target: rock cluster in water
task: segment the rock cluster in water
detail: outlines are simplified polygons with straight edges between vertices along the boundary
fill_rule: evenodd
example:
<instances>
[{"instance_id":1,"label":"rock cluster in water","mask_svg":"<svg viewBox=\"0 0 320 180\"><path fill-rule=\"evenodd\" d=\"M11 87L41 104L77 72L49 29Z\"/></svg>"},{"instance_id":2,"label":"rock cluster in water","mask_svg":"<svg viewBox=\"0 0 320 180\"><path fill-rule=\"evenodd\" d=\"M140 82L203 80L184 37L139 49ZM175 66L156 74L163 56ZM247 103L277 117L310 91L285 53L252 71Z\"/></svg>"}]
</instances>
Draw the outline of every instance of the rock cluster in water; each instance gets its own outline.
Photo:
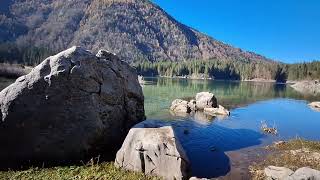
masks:
<instances>
[{"instance_id":1,"label":"rock cluster in water","mask_svg":"<svg viewBox=\"0 0 320 180\"><path fill-rule=\"evenodd\" d=\"M208 92L199 92L201 93L197 93L196 98L189 101L178 99L174 100L171 105L170 110L173 114L179 116L183 116L187 114L194 113L198 111L200 111L211 116L219 116L217 115L229 116L230 112L222 106L218 105L216 97L212 93Z\"/></svg>"},{"instance_id":2,"label":"rock cluster in water","mask_svg":"<svg viewBox=\"0 0 320 180\"><path fill-rule=\"evenodd\" d=\"M19 78L15 82L0 93L0 120L0 140L1 144L0 153L0 162L4 165L8 163L18 163L26 161L55 162L77 160L87 157L93 157L98 153L107 152L119 146L130 128L137 123L145 119L144 110L144 99L141 87L134 69L113 54L102 50L96 55L79 47L73 47L67 50L46 59L28 74Z\"/></svg>"},{"instance_id":3,"label":"rock cluster in water","mask_svg":"<svg viewBox=\"0 0 320 180\"><path fill-rule=\"evenodd\" d=\"M115 165L124 169L134 171L142 172L148 175L155 175L163 177L166 179L176 179L178 180L185 179L189 176L190 170L190 164L188 158L179 141L175 135L173 130L171 126L165 126L161 127L161 124L152 124L144 122L137 125L130 130L121 148L118 152L116 156Z\"/></svg>"}]
</instances>

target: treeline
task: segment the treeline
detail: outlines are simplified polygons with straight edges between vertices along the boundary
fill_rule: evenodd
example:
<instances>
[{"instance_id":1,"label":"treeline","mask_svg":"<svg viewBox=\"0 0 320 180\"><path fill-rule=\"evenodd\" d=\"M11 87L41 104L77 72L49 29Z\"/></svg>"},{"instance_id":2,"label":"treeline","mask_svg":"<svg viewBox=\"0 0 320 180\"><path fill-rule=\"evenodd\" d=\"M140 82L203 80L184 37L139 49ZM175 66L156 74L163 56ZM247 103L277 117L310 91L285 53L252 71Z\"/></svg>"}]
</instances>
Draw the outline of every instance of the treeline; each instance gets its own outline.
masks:
<instances>
[{"instance_id":1,"label":"treeline","mask_svg":"<svg viewBox=\"0 0 320 180\"><path fill-rule=\"evenodd\" d=\"M8 42L6 43L1 43L0 46L0 63L6 63L21 64L29 66L33 66L38 64L44 60L45 58L54 54L54 52L47 48L41 48L33 46L24 47L18 46L14 43Z\"/></svg>"},{"instance_id":2,"label":"treeline","mask_svg":"<svg viewBox=\"0 0 320 180\"><path fill-rule=\"evenodd\" d=\"M132 65L136 67L138 74L145 76L162 76L171 77L182 76L194 78L207 78L229 80L247 80L258 79L275 80L279 82L284 82L288 80L301 80L320 79L320 61L315 61L310 63L286 64L269 61L252 61L254 62L239 60L211 59L213 60L195 60L174 62L170 61L161 61L157 62L143 61L137 62ZM0 63L22 64L29 66L34 66L38 64L48 57L56 53L47 48L41 48L33 46L24 47L22 46L18 46L14 43L9 42L0 44Z\"/></svg>"},{"instance_id":3,"label":"treeline","mask_svg":"<svg viewBox=\"0 0 320 180\"><path fill-rule=\"evenodd\" d=\"M320 61L313 61L315 62L307 63L301 63L288 65L288 72L287 70L288 78L286 79L291 80L305 80L316 79L320 79Z\"/></svg>"},{"instance_id":4,"label":"treeline","mask_svg":"<svg viewBox=\"0 0 320 180\"><path fill-rule=\"evenodd\" d=\"M146 61L139 63L135 64L138 74L146 76L164 76L171 77L182 76L200 78L206 78L234 80L248 80L260 78L261 79L271 80L275 80L280 82L284 82L287 78L287 65L275 62L250 62L231 60L216 60L200 60L177 62L168 62L170 61L154 62L154 63Z\"/></svg>"},{"instance_id":5,"label":"treeline","mask_svg":"<svg viewBox=\"0 0 320 180\"><path fill-rule=\"evenodd\" d=\"M153 62L155 63L145 61L140 63L135 64L138 74L146 76L162 76L173 77L180 76L184 77L207 78L230 80L247 80L258 79L275 80L279 82L284 82L288 80L303 80L320 79L320 61L316 61L309 63L285 64L274 62L249 62L230 60L210 60L206 61L198 60L193 61L173 62L166 61L158 62Z\"/></svg>"}]
</instances>

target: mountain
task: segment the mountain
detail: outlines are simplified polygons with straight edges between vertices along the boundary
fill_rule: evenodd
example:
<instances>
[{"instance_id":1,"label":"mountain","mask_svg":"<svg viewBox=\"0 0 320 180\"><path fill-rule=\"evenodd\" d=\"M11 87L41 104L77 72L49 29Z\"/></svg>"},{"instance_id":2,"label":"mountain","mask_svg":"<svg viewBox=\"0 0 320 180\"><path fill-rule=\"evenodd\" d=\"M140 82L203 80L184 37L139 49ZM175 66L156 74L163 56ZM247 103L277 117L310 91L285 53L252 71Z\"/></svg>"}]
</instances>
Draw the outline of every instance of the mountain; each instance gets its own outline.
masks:
<instances>
[{"instance_id":1,"label":"mountain","mask_svg":"<svg viewBox=\"0 0 320 180\"><path fill-rule=\"evenodd\" d=\"M193 60L198 59L204 60L213 59L238 60L248 62L270 62L271 60L257 54L250 52L246 52L216 40L189 27L180 23L155 4L147 0L1 0L0 17L0 43L9 42L14 42L20 46L25 47L33 46L40 47L44 47L55 51L59 51L73 45L79 45L91 50L96 51L102 48L112 51L130 62L146 60L151 62L164 60L177 61Z\"/></svg>"}]
</instances>

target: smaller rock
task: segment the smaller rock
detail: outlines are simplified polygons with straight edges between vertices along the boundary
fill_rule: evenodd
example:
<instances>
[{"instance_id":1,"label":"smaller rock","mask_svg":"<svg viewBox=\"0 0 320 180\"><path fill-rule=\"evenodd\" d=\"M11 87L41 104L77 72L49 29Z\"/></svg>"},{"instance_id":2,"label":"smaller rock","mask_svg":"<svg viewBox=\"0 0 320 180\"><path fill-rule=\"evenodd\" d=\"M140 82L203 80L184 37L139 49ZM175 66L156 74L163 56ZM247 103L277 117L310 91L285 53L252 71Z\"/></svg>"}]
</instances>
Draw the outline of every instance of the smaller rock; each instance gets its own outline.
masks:
<instances>
[{"instance_id":1,"label":"smaller rock","mask_svg":"<svg viewBox=\"0 0 320 180\"><path fill-rule=\"evenodd\" d=\"M309 104L310 107L315 110L320 111L320 102L313 102Z\"/></svg>"},{"instance_id":2,"label":"smaller rock","mask_svg":"<svg viewBox=\"0 0 320 180\"><path fill-rule=\"evenodd\" d=\"M192 112L193 110L193 112L197 110L196 104L196 100L193 99L188 102L188 107L189 107Z\"/></svg>"},{"instance_id":3,"label":"smaller rock","mask_svg":"<svg viewBox=\"0 0 320 180\"><path fill-rule=\"evenodd\" d=\"M158 128L139 128L147 126L145 123L141 123L132 128L129 132L121 148L117 153L115 163L116 166L128 170L142 172L149 175L154 175L163 177L166 179L175 179L179 180L188 178L190 170L190 164L187 156L181 145L176 137L175 138L174 132L171 126L167 126ZM152 123L151 125L159 126L156 124Z\"/></svg>"},{"instance_id":4,"label":"smaller rock","mask_svg":"<svg viewBox=\"0 0 320 180\"><path fill-rule=\"evenodd\" d=\"M204 113L214 116L221 115L229 116L230 114L230 112L222 106L220 104L218 108L204 108Z\"/></svg>"},{"instance_id":5,"label":"smaller rock","mask_svg":"<svg viewBox=\"0 0 320 180\"><path fill-rule=\"evenodd\" d=\"M207 92L199 92L201 93L197 93L196 98L196 106L198 110L203 110L205 108L216 108L218 107L217 100L213 93Z\"/></svg>"},{"instance_id":6,"label":"smaller rock","mask_svg":"<svg viewBox=\"0 0 320 180\"><path fill-rule=\"evenodd\" d=\"M186 101L181 99L177 99L173 101L171 106L170 109L172 111L175 113L190 113L190 108L188 106L188 101Z\"/></svg>"},{"instance_id":7,"label":"smaller rock","mask_svg":"<svg viewBox=\"0 0 320 180\"><path fill-rule=\"evenodd\" d=\"M283 167L269 166L268 167L264 169L264 172L268 179L277 180L282 180L288 177L294 173L295 172L291 170L291 169Z\"/></svg>"},{"instance_id":8,"label":"smaller rock","mask_svg":"<svg viewBox=\"0 0 320 180\"><path fill-rule=\"evenodd\" d=\"M291 175L288 177L284 179L286 180L320 180L320 171L312 169L308 167L303 167L301 168L300 168L295 172Z\"/></svg>"}]
</instances>

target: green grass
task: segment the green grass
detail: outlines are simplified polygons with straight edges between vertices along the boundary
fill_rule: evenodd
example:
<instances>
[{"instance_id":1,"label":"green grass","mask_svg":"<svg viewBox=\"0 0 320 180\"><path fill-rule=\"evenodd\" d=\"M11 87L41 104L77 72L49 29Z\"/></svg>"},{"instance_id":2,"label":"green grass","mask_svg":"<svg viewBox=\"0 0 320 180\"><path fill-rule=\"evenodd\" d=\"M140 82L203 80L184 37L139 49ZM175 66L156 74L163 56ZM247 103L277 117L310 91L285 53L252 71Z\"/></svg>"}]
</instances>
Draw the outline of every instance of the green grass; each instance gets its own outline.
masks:
<instances>
[{"instance_id":1,"label":"green grass","mask_svg":"<svg viewBox=\"0 0 320 180\"><path fill-rule=\"evenodd\" d=\"M290 141L283 144L270 146L266 149L270 150L270 154L264 161L254 164L249 168L254 180L266 179L265 178L263 171L265 167L272 165L273 166L286 167L294 171L302 167L309 167L320 171L320 163L319 158L313 157L313 153L320 153L320 141L309 141L301 139L295 139ZM302 150L297 153L292 153L292 151L298 152L294 150Z\"/></svg>"},{"instance_id":2,"label":"green grass","mask_svg":"<svg viewBox=\"0 0 320 180\"><path fill-rule=\"evenodd\" d=\"M31 168L27 170L17 171L0 171L0 179L3 180L18 180L16 179L23 180L157 180L160 178L145 175L141 173L132 172L121 170L115 167L113 163L88 163L87 165L79 166L60 167L46 168Z\"/></svg>"}]
</instances>

